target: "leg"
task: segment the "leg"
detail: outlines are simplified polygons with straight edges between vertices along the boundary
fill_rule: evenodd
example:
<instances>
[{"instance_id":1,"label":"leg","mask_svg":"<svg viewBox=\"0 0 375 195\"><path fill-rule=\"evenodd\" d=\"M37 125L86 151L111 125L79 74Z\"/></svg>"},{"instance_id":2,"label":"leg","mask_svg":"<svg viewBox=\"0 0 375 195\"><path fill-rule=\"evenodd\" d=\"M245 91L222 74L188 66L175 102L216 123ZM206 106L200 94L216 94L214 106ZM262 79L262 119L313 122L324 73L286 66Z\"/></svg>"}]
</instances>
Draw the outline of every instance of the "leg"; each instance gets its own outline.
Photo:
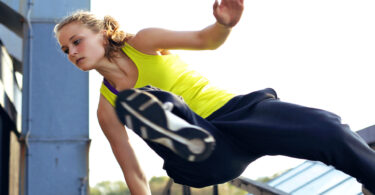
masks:
<instances>
[{"instance_id":1,"label":"leg","mask_svg":"<svg viewBox=\"0 0 375 195\"><path fill-rule=\"evenodd\" d=\"M239 147L246 148L249 154L266 155L282 155L313 160L317 160L334 167L356 178L366 186L370 191L375 191L375 153L356 133L352 132L348 126L342 124L339 117L329 112L317 109L309 108L283 102L273 99L258 102L256 105L237 104L234 112L223 113L219 116L211 119L212 124L223 131L227 136L239 143Z\"/></svg>"},{"instance_id":2,"label":"leg","mask_svg":"<svg viewBox=\"0 0 375 195\"><path fill-rule=\"evenodd\" d=\"M173 105L173 101L176 105L176 101L171 94L165 93L159 94L165 96L166 99L172 101L167 104L164 104L154 96L144 90L134 89L131 89L120 92L118 95L116 103L116 111L119 118L122 123L125 124L137 134L146 140L163 145L182 157L189 161L200 161L206 159L212 151L215 143L214 139L207 131L200 127L188 123L171 112Z\"/></svg>"},{"instance_id":3,"label":"leg","mask_svg":"<svg viewBox=\"0 0 375 195\"><path fill-rule=\"evenodd\" d=\"M212 125L207 121L194 113L188 107L180 98L170 93L152 88L142 88L137 96L131 95L126 95L125 98L121 95L126 91L119 93L116 109L120 119L124 123L126 123L129 128L133 127L135 132L142 137L151 148L160 156L165 160L164 167L170 177L174 179L176 183L197 187L201 187L224 182L239 176L247 166L250 159L254 159L258 157L254 157L245 156L243 152L237 148L231 143ZM150 134L154 133L143 128L149 128L148 124L137 125L137 120L143 117L151 121L159 121L154 117L159 117L167 111L158 112L155 116L155 110L150 109L152 106L148 103L150 97L144 94L148 94L155 98L159 108L162 103L169 102L173 103L172 114L184 119L187 125L193 124L198 127L207 130L213 136L216 141L215 150L204 160L192 162L186 161L190 158L180 157L179 153L173 152L174 148L169 147L168 144L159 141L169 137L165 135L157 135L157 139ZM126 119L129 113L118 109L123 109L119 104L124 101L130 106L138 109L138 107L146 107L145 112L140 112L141 116L132 115L132 119ZM186 130L186 134L178 134L189 139L196 129L191 129ZM138 99L144 98L148 101L143 101L139 104ZM171 121L167 121L172 124L178 119ZM133 94L134 90L129 90ZM126 100L130 97L130 101Z\"/></svg>"}]
</instances>

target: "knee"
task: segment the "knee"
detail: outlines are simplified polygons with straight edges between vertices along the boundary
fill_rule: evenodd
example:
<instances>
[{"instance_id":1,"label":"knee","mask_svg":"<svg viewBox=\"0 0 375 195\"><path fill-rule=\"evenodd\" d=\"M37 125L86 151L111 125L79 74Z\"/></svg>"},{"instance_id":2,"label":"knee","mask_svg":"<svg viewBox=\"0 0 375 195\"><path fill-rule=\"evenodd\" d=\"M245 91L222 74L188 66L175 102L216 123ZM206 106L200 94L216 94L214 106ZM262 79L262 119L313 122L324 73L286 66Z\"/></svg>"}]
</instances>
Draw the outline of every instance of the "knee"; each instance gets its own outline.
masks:
<instances>
[{"instance_id":1,"label":"knee","mask_svg":"<svg viewBox=\"0 0 375 195\"><path fill-rule=\"evenodd\" d=\"M171 166L170 166L168 162L164 163L164 168L169 176L174 179L175 183L186 185L197 188L207 187L208 186L229 181L238 177L246 168L248 164L247 162L241 162L237 160L226 160L216 161L210 160L205 161L198 163L187 163L185 162Z\"/></svg>"},{"instance_id":2,"label":"knee","mask_svg":"<svg viewBox=\"0 0 375 195\"><path fill-rule=\"evenodd\" d=\"M328 144L337 144L338 142L342 142L346 136L347 132L348 134L348 130L350 131L349 127L346 125L341 123L341 118L338 116L332 113L326 111L320 110L319 112L318 110L314 118L312 119L315 121L312 126L312 130L315 137L317 137L319 141L323 144L325 143Z\"/></svg>"}]
</instances>

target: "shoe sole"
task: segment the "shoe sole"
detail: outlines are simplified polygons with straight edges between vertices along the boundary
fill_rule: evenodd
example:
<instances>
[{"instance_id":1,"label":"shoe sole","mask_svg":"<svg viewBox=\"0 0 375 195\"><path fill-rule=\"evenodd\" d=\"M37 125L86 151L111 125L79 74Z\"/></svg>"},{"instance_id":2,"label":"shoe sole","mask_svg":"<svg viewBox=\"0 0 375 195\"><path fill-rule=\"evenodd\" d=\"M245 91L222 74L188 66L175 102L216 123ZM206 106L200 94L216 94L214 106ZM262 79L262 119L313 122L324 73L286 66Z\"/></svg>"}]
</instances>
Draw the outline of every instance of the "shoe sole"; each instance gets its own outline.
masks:
<instances>
[{"instance_id":1,"label":"shoe sole","mask_svg":"<svg viewBox=\"0 0 375 195\"><path fill-rule=\"evenodd\" d=\"M184 125L181 127L176 126L172 128L170 123L176 121L183 120L170 112L165 110L161 102L153 95L147 92L136 89L129 89L119 93L116 100L116 110L118 117L122 123L132 130L142 138L162 145L168 148L176 154L189 161L202 161L209 157L215 146L215 139L207 131L197 126L191 125ZM168 119L173 121L169 123Z\"/></svg>"}]
</instances>

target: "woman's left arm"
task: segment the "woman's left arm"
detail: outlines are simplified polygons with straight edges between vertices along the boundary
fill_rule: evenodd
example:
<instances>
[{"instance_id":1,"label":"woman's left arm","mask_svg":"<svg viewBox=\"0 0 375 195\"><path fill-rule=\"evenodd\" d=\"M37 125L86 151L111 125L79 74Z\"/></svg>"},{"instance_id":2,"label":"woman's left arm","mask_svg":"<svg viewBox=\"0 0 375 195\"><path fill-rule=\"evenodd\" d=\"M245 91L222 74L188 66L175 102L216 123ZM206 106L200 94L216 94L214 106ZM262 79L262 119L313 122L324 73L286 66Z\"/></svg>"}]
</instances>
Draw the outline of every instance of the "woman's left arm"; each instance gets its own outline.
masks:
<instances>
[{"instance_id":1,"label":"woman's left arm","mask_svg":"<svg viewBox=\"0 0 375 195\"><path fill-rule=\"evenodd\" d=\"M185 49L200 50L215 49L221 46L225 41L230 33L231 29L239 22L244 8L243 0L221 0L220 3L216 0L213 6L213 13L217 21L213 24L199 31L174 31L157 28L150 28L139 31L133 39L129 40L129 43L139 50L145 53L151 53L165 49Z\"/></svg>"}]
</instances>

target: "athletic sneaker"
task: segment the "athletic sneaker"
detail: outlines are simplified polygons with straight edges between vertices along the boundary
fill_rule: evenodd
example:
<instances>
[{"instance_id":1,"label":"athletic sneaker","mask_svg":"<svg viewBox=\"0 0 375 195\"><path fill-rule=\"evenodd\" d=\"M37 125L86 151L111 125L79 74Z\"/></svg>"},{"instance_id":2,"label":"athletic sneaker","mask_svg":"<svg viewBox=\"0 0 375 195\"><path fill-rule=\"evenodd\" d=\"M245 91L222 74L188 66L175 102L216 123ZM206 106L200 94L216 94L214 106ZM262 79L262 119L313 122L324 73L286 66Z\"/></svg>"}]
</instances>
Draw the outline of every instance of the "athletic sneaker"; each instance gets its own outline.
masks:
<instances>
[{"instance_id":1,"label":"athletic sneaker","mask_svg":"<svg viewBox=\"0 0 375 195\"><path fill-rule=\"evenodd\" d=\"M116 100L116 111L119 118L122 123L132 130L142 138L162 145L168 148L176 154L189 161L202 161L209 157L215 146L215 139L210 133L200 127L190 124L181 118L172 113L173 104L169 102L162 104L156 97L149 93L138 89L128 89L119 93Z\"/></svg>"}]
</instances>

